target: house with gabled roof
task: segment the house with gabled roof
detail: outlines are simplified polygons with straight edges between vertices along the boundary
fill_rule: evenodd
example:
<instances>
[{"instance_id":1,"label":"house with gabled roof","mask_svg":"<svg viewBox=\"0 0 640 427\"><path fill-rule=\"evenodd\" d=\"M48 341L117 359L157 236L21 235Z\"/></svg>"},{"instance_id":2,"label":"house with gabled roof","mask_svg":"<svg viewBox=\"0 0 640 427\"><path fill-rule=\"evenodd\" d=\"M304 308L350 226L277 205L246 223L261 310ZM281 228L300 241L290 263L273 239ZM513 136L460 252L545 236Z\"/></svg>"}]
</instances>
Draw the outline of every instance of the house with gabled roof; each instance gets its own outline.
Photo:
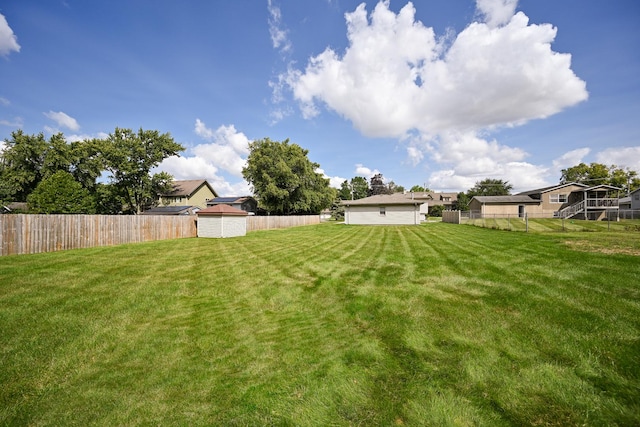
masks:
<instances>
[{"instance_id":1,"label":"house with gabled roof","mask_svg":"<svg viewBox=\"0 0 640 427\"><path fill-rule=\"evenodd\" d=\"M474 196L469 204L471 216L502 215L515 215L523 217L527 214L563 218L589 219L596 220L600 219L609 211L618 209L618 200L617 193L622 189L608 185L590 186L580 183L571 182L518 193L514 195L500 196Z\"/></svg>"},{"instance_id":2,"label":"house with gabled roof","mask_svg":"<svg viewBox=\"0 0 640 427\"><path fill-rule=\"evenodd\" d=\"M177 180L173 182L173 187L171 191L164 194L159 194L158 199L159 205L164 206L194 206L204 210L207 206L207 200L214 198L218 196L212 186L205 180Z\"/></svg>"},{"instance_id":3,"label":"house with gabled roof","mask_svg":"<svg viewBox=\"0 0 640 427\"><path fill-rule=\"evenodd\" d=\"M421 221L421 206L425 205L425 200L415 197L414 193L395 193L390 195L376 195L364 198L353 200L345 200L341 201L341 205L345 207L345 224L374 225L418 225Z\"/></svg>"}]
</instances>

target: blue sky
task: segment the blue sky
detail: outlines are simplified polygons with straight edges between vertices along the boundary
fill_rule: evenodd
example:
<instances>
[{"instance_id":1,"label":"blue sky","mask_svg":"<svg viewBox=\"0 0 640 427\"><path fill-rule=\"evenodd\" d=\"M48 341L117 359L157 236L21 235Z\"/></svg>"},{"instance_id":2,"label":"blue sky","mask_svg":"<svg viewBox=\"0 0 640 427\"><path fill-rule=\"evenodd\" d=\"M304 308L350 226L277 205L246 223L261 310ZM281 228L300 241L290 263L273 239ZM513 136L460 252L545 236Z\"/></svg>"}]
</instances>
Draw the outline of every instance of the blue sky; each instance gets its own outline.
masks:
<instances>
[{"instance_id":1,"label":"blue sky","mask_svg":"<svg viewBox=\"0 0 640 427\"><path fill-rule=\"evenodd\" d=\"M168 159L159 167L180 179L207 179L221 195L238 195L250 192L241 175L249 141L268 137L300 144L336 187L345 179L381 172L386 179L408 188L419 183L440 191L464 191L483 178L505 179L520 191L558 183L561 169L583 162L612 164L640 171L640 2L633 0L438 0L367 2L344 0L241 0L237 1L109 0L7 0L0 3L0 140L7 139L16 128L31 133L63 131L68 140L106 136L117 127L166 131L187 148L179 158Z\"/></svg>"}]
</instances>

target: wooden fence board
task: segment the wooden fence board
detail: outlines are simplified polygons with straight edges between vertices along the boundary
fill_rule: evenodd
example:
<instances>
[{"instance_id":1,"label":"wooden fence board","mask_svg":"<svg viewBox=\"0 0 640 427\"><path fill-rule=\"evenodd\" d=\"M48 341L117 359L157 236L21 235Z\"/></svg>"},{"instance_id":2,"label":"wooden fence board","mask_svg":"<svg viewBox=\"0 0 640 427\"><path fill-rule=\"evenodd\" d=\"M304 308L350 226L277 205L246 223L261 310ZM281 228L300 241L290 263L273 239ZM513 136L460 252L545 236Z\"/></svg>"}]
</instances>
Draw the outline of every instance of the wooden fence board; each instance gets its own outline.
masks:
<instances>
[{"instance_id":1,"label":"wooden fence board","mask_svg":"<svg viewBox=\"0 0 640 427\"><path fill-rule=\"evenodd\" d=\"M71 249L115 245L129 243L178 238L196 237L196 218L192 216L119 216L95 215L43 215L13 214L11 215L0 215L0 255L24 254L46 252Z\"/></svg>"},{"instance_id":2,"label":"wooden fence board","mask_svg":"<svg viewBox=\"0 0 640 427\"><path fill-rule=\"evenodd\" d=\"M7 214L0 216L0 255L27 254L73 249L170 239L197 237L196 216L164 216L142 215L135 216L115 215L57 215ZM247 216L247 231L265 230L319 224L321 218L317 215L305 216Z\"/></svg>"}]
</instances>

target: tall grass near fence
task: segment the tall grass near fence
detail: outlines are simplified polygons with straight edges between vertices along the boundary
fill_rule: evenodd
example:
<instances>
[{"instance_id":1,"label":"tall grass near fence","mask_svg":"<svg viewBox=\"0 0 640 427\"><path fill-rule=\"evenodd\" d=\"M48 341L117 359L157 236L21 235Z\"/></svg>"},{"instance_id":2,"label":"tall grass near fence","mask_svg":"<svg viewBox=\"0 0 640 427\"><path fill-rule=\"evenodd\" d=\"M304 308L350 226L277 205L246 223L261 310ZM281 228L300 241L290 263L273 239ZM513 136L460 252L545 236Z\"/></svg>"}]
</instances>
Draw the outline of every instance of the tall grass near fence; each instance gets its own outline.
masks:
<instances>
[{"instance_id":1,"label":"tall grass near fence","mask_svg":"<svg viewBox=\"0 0 640 427\"><path fill-rule=\"evenodd\" d=\"M235 239L185 239L0 258L0 425L337 425L495 425L640 425L640 241L638 233L511 233L431 222L422 226L373 227L330 224L254 233ZM603 245L611 236L618 246Z\"/></svg>"},{"instance_id":2,"label":"tall grass near fence","mask_svg":"<svg viewBox=\"0 0 640 427\"><path fill-rule=\"evenodd\" d=\"M634 231L640 229L640 220L622 219L615 217L598 221L592 220L567 219L544 217L510 215L484 215L472 217L462 217L460 223L479 227L511 231L552 232L593 232L597 231L616 232L623 232Z\"/></svg>"}]
</instances>

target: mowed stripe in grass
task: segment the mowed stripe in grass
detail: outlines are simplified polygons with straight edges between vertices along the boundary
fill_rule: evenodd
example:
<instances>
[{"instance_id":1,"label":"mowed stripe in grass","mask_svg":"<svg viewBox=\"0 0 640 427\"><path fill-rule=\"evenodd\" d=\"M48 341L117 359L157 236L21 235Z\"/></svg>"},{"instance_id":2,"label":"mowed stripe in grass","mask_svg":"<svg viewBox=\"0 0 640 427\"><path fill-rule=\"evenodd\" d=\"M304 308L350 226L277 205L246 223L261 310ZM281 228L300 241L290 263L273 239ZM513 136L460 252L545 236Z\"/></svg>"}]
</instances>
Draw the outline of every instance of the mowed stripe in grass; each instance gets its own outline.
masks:
<instances>
[{"instance_id":1,"label":"mowed stripe in grass","mask_svg":"<svg viewBox=\"0 0 640 427\"><path fill-rule=\"evenodd\" d=\"M0 423L51 425L88 424L113 425L157 424L206 425L631 425L640 423L640 264L637 256L576 251L563 242L576 236L545 236L433 223L418 227L359 227L333 224L255 233L236 239L188 239L46 254L0 258Z\"/></svg>"}]
</instances>

